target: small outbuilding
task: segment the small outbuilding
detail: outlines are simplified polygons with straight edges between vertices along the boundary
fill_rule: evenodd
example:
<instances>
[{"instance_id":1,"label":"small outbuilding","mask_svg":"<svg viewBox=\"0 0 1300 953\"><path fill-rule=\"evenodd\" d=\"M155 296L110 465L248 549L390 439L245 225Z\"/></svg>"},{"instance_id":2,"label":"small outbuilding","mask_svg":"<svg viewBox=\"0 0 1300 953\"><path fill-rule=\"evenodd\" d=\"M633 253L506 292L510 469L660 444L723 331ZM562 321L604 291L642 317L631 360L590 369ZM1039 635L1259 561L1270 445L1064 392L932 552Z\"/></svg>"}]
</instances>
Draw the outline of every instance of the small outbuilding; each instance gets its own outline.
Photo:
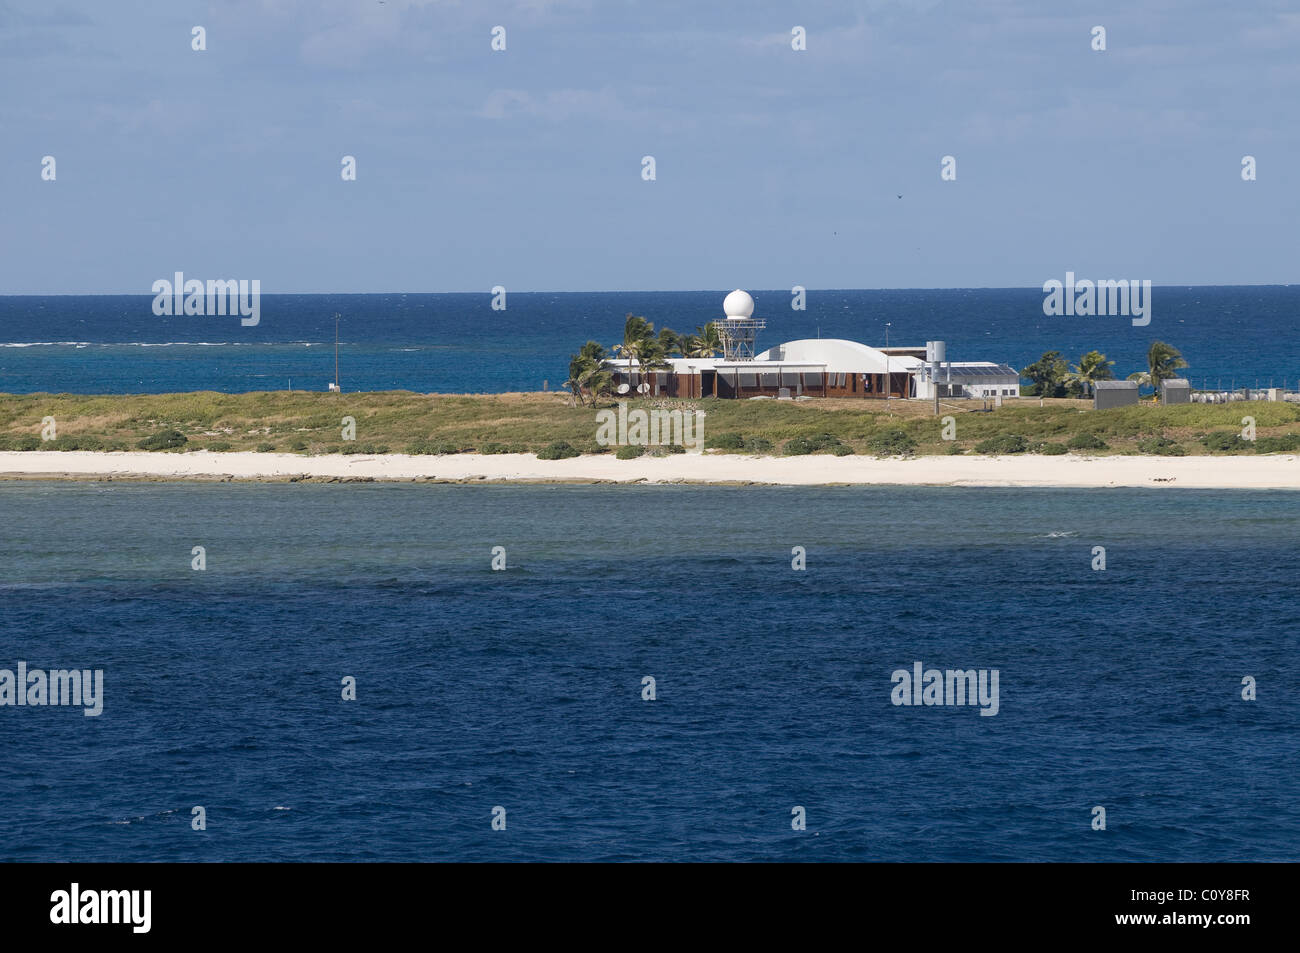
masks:
<instances>
[{"instance_id":1,"label":"small outbuilding","mask_svg":"<svg viewBox=\"0 0 1300 953\"><path fill-rule=\"evenodd\" d=\"M1094 409L1102 409L1139 404L1139 384L1135 381L1098 381L1093 384L1094 390Z\"/></svg>"},{"instance_id":2,"label":"small outbuilding","mask_svg":"<svg viewBox=\"0 0 1300 953\"><path fill-rule=\"evenodd\" d=\"M1191 387L1189 379L1172 378L1162 381L1161 392L1161 402L1166 405L1190 403Z\"/></svg>"}]
</instances>

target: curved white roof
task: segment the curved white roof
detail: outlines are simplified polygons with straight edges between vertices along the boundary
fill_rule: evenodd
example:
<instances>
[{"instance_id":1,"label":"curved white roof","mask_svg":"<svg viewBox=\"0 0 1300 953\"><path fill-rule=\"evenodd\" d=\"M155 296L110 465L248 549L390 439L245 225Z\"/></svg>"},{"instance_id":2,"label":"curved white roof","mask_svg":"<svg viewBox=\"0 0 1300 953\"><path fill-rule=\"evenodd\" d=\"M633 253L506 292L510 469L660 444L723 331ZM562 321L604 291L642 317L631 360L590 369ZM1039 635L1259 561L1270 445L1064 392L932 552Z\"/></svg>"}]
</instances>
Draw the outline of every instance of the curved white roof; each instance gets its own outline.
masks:
<instances>
[{"instance_id":1,"label":"curved white roof","mask_svg":"<svg viewBox=\"0 0 1300 953\"><path fill-rule=\"evenodd\" d=\"M824 365L827 373L878 373L910 371L923 365L923 361L913 356L885 355L882 351L860 343L843 339L804 339L784 343L757 355L755 360L795 364Z\"/></svg>"},{"instance_id":2,"label":"curved white roof","mask_svg":"<svg viewBox=\"0 0 1300 953\"><path fill-rule=\"evenodd\" d=\"M740 289L735 289L724 298L723 306L724 314L729 318L748 318L752 316L755 306L753 299L748 293Z\"/></svg>"}]
</instances>

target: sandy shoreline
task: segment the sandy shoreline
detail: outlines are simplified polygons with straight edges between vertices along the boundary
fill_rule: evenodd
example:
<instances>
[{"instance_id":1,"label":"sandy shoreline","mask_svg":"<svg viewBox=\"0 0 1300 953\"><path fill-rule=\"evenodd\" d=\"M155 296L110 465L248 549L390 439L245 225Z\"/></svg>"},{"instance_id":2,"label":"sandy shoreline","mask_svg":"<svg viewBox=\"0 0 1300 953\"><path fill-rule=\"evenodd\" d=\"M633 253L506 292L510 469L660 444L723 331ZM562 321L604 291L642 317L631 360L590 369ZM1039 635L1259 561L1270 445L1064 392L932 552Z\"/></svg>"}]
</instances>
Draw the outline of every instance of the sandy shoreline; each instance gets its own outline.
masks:
<instances>
[{"instance_id":1,"label":"sandy shoreline","mask_svg":"<svg viewBox=\"0 0 1300 953\"><path fill-rule=\"evenodd\" d=\"M1119 456L926 456L909 459L881 459L865 456L760 457L705 453L619 461L610 454L544 462L530 454L415 456L401 454L300 456L296 454L198 451L189 453L35 451L0 453L0 479L89 479L283 481L287 480L528 483L687 483L801 485L896 485L1300 489L1300 458L1294 455L1191 457Z\"/></svg>"}]
</instances>

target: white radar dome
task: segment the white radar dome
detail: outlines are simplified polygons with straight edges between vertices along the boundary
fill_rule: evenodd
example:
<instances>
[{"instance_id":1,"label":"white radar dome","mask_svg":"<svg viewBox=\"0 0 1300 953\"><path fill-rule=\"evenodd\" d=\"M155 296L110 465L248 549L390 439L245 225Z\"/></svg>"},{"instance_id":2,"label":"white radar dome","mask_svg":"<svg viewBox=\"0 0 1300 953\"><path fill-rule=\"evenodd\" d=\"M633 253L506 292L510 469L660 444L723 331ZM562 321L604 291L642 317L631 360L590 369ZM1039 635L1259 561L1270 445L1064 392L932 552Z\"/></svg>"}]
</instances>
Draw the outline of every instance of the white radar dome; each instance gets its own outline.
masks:
<instances>
[{"instance_id":1,"label":"white radar dome","mask_svg":"<svg viewBox=\"0 0 1300 953\"><path fill-rule=\"evenodd\" d=\"M745 291L737 289L726 295L723 304L723 309L727 318L734 318L738 319L751 317L755 306L753 298Z\"/></svg>"}]
</instances>

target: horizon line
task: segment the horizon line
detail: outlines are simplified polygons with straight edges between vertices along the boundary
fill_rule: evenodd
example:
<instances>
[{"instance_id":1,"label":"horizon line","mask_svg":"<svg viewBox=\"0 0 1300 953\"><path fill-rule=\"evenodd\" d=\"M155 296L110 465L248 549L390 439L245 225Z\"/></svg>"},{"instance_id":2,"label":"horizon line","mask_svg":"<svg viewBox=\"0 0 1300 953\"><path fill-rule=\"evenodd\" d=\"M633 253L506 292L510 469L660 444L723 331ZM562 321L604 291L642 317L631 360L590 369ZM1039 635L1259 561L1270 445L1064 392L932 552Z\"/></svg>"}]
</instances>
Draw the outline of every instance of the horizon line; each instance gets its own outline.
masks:
<instances>
[{"instance_id":1,"label":"horizon line","mask_svg":"<svg viewBox=\"0 0 1300 953\"><path fill-rule=\"evenodd\" d=\"M1043 294L1041 286L996 285L992 286L920 286L804 288L807 293L878 291L1032 291ZM305 295L340 296L404 295L494 295L491 289L484 291L421 291L399 290L377 291L260 291L260 295L301 296ZM695 288L691 289L621 289L617 290L557 289L532 289L513 291L506 289L507 294L680 294L715 293L722 289L712 288ZM0 297L156 297L156 292L90 291L0 291ZM1289 288L1295 285L1285 282L1260 283L1188 284L1176 283L1152 284L1152 288ZM790 289L774 288L753 288L754 292L790 294Z\"/></svg>"}]
</instances>

